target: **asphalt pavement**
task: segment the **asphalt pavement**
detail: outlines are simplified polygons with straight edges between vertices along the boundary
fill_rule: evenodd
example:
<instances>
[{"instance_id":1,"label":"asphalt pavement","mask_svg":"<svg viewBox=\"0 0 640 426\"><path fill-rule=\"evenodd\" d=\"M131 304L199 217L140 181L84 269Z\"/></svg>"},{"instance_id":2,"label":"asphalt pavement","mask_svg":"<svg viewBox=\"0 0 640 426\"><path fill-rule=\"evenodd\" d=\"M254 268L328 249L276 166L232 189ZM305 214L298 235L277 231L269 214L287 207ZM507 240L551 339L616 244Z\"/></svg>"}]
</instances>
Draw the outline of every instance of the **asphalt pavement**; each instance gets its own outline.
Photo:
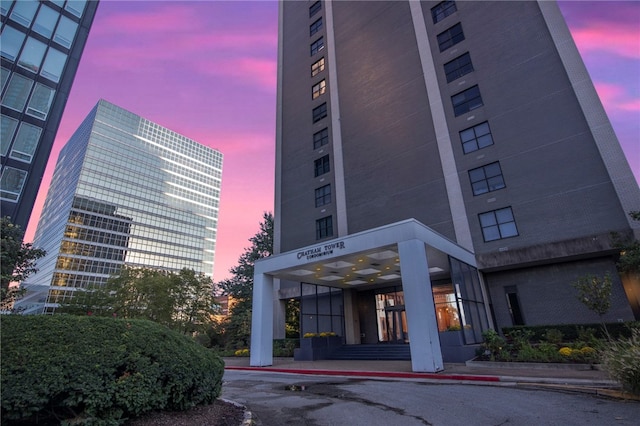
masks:
<instances>
[{"instance_id":1,"label":"asphalt pavement","mask_svg":"<svg viewBox=\"0 0 640 426\"><path fill-rule=\"evenodd\" d=\"M379 424L401 424L423 418L435 420L431 424L499 424L518 420L519 424L612 424L611 419L620 424L636 424L630 419L637 418L640 398L621 391L619 384L596 366L563 364L487 363L445 363L445 369L438 373L412 373L410 361L350 361L340 360L296 361L291 358L273 358L273 365L265 367L250 367L248 357L224 358L227 381L223 388L223 396L247 407L243 425L271 426L284 424L323 425L361 424L371 426ZM456 419L447 418L439 419L437 408L421 407L422 403L410 403L413 394L432 402L440 395L455 395L455 399L464 403ZM479 388L490 401L473 402L481 397L460 398L466 391L476 395ZM544 405L556 404L552 410L532 410L530 405L534 402ZM485 414L487 423L480 421L477 413L486 405L494 408ZM346 415L359 415L357 422L344 420ZM396 416L389 422L383 423L380 416ZM415 419L406 419L409 412L414 413ZM381 388L368 393L368 389L377 386ZM292 392L301 383L301 392ZM376 407L384 407L383 412L376 411ZM611 412L605 411L605 407L611 407ZM444 403L436 407L446 407ZM465 414L464 409L472 410Z\"/></svg>"}]
</instances>

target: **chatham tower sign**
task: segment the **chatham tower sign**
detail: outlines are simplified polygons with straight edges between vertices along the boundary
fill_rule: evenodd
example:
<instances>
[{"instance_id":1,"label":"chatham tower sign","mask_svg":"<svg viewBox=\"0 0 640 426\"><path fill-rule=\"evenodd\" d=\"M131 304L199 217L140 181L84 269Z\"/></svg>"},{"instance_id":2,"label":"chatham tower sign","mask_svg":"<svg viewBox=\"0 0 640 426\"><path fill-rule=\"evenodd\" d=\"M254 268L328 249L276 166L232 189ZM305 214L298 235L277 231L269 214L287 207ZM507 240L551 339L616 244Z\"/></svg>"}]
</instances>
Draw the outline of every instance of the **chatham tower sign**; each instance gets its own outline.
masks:
<instances>
[{"instance_id":1,"label":"chatham tower sign","mask_svg":"<svg viewBox=\"0 0 640 426\"><path fill-rule=\"evenodd\" d=\"M334 250L341 250L345 249L345 244L343 240L338 242L318 246L313 248L298 252L297 255L297 259L303 259L310 260L318 258L332 255L334 252Z\"/></svg>"}]
</instances>

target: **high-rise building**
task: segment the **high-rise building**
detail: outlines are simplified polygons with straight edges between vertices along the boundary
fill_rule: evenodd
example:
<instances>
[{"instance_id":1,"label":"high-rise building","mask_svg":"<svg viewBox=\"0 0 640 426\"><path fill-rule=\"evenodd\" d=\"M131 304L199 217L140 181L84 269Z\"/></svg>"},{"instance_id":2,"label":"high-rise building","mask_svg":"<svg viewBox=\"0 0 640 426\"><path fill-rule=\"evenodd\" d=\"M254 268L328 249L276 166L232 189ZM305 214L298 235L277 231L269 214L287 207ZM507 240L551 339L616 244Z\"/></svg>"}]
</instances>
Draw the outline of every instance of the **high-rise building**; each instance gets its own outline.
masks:
<instances>
[{"instance_id":1,"label":"high-rise building","mask_svg":"<svg viewBox=\"0 0 640 426\"><path fill-rule=\"evenodd\" d=\"M409 343L414 371L438 371L443 361L471 359L485 329L525 324L596 323L600 318L579 302L571 283L584 274L611 275L614 281L611 309L603 318L612 322L640 318L640 289L637 283L622 283L614 267L617 253L610 234L639 237L639 226L627 214L640 208L640 191L556 3L551 1L348 1L280 2L276 157L275 256L256 262L252 365L270 364L270 338L284 335L284 299L300 299L302 333L334 331L346 344ZM459 336L450 341L447 331L456 331Z\"/></svg>"},{"instance_id":2,"label":"high-rise building","mask_svg":"<svg viewBox=\"0 0 640 426\"><path fill-rule=\"evenodd\" d=\"M23 283L30 293L17 306L27 313L54 312L57 304L72 296L76 288L90 288L103 284L124 265L176 271L187 268L212 277L213 272L223 155L218 151L205 146L101 99L60 152L50 187L36 231L34 245L45 250L48 254L38 262L39 271Z\"/></svg>"},{"instance_id":3,"label":"high-rise building","mask_svg":"<svg viewBox=\"0 0 640 426\"><path fill-rule=\"evenodd\" d=\"M0 7L2 23L0 48L1 56L1 78L0 89L2 93L0 151L1 156L0 197L2 215L11 217L13 222L26 229L79 63L98 5L98 1L73 1L1 0Z\"/></svg>"}]
</instances>

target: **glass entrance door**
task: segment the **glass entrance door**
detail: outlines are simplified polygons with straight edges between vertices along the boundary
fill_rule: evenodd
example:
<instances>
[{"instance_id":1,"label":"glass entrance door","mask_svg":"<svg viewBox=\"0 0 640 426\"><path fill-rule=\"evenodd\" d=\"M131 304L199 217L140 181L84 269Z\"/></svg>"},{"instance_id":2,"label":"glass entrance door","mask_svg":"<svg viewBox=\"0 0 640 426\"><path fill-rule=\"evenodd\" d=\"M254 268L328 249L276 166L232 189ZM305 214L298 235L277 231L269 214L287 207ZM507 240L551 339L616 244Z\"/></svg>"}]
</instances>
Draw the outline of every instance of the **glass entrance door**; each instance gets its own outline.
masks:
<instances>
[{"instance_id":1,"label":"glass entrance door","mask_svg":"<svg viewBox=\"0 0 640 426\"><path fill-rule=\"evenodd\" d=\"M403 291L392 291L386 293L376 294L376 305L378 328L378 338L379 342L390 343L409 343L406 315L404 305Z\"/></svg>"},{"instance_id":2,"label":"glass entrance door","mask_svg":"<svg viewBox=\"0 0 640 426\"><path fill-rule=\"evenodd\" d=\"M403 305L385 309L386 318L387 342L392 343L408 343L408 336L406 322L406 314Z\"/></svg>"}]
</instances>

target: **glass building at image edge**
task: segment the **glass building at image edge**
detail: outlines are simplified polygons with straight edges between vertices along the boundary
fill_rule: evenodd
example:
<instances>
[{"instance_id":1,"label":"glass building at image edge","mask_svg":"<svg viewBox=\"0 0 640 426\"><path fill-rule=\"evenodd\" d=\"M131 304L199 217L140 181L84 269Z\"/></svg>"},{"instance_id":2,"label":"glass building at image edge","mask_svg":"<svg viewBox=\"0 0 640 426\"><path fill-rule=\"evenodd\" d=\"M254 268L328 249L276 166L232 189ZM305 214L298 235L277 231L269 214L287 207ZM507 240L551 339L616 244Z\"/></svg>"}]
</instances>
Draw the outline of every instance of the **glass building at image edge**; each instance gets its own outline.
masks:
<instances>
[{"instance_id":1,"label":"glass building at image edge","mask_svg":"<svg viewBox=\"0 0 640 426\"><path fill-rule=\"evenodd\" d=\"M0 38L1 70L1 97L0 148L1 160L0 183L0 208L3 216L10 216L15 224L26 230L62 116L99 2L82 0L56 0L50 1L22 0L18 1L2 0L0 4L1 33Z\"/></svg>"},{"instance_id":2,"label":"glass building at image edge","mask_svg":"<svg viewBox=\"0 0 640 426\"><path fill-rule=\"evenodd\" d=\"M60 152L50 187L34 239L34 246L44 249L48 254L38 262L39 271L23 283L29 294L16 306L25 313L53 313L58 303L72 297L75 288L88 288L103 284L124 265L136 267L149 267L172 271L188 268L212 277L213 272L223 157L221 153L101 99Z\"/></svg>"}]
</instances>

